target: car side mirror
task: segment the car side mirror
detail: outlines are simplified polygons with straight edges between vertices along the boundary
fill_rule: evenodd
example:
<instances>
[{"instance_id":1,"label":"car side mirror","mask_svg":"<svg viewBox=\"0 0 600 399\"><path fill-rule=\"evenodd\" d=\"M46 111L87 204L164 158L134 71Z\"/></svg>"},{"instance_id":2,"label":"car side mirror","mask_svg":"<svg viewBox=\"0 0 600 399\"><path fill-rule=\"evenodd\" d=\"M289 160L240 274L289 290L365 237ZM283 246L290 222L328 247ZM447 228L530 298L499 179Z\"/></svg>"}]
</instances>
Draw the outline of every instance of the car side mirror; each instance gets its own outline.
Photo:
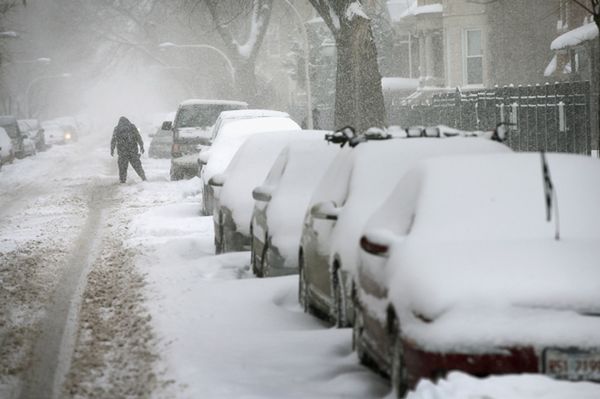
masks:
<instances>
[{"instance_id":1,"label":"car side mirror","mask_svg":"<svg viewBox=\"0 0 600 399\"><path fill-rule=\"evenodd\" d=\"M162 123L161 130L167 131L172 130L172 122L170 121L165 121Z\"/></svg>"},{"instance_id":2,"label":"car side mirror","mask_svg":"<svg viewBox=\"0 0 600 399\"><path fill-rule=\"evenodd\" d=\"M259 186L253 189L252 193L253 199L257 201L268 202L272 199L272 194L270 188L266 186Z\"/></svg>"},{"instance_id":3,"label":"car side mirror","mask_svg":"<svg viewBox=\"0 0 600 399\"><path fill-rule=\"evenodd\" d=\"M338 216L340 212L340 208L336 207L335 203L332 201L321 202L313 205L310 211L312 218L318 219L333 220L333 221L337 220Z\"/></svg>"},{"instance_id":4,"label":"car side mirror","mask_svg":"<svg viewBox=\"0 0 600 399\"><path fill-rule=\"evenodd\" d=\"M387 230L369 230L360 238L360 247L366 252L373 255L387 257L389 254L389 249L394 242L397 242L403 238Z\"/></svg>"},{"instance_id":5,"label":"car side mirror","mask_svg":"<svg viewBox=\"0 0 600 399\"><path fill-rule=\"evenodd\" d=\"M222 187L225 183L225 175L223 174L217 174L210 178L208 183L210 186L217 187Z\"/></svg>"},{"instance_id":6,"label":"car side mirror","mask_svg":"<svg viewBox=\"0 0 600 399\"><path fill-rule=\"evenodd\" d=\"M209 155L208 151L203 151L199 154L198 159L198 163L201 165L206 165L208 161Z\"/></svg>"}]
</instances>

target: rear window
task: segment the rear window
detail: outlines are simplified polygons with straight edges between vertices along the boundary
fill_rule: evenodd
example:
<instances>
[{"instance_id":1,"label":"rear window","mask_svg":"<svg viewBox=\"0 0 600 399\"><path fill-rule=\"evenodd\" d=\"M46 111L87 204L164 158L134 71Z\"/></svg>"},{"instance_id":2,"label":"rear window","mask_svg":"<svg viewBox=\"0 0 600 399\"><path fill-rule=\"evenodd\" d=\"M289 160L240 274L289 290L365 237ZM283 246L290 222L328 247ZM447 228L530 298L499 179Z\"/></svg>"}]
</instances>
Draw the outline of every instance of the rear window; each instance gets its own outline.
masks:
<instances>
[{"instance_id":1,"label":"rear window","mask_svg":"<svg viewBox=\"0 0 600 399\"><path fill-rule=\"evenodd\" d=\"M239 105L227 104L195 104L193 105L187 105L180 108L176 118L175 125L176 128L182 128L197 127L204 128L212 126L217 120L222 111L235 110L242 109L243 107Z\"/></svg>"}]
</instances>

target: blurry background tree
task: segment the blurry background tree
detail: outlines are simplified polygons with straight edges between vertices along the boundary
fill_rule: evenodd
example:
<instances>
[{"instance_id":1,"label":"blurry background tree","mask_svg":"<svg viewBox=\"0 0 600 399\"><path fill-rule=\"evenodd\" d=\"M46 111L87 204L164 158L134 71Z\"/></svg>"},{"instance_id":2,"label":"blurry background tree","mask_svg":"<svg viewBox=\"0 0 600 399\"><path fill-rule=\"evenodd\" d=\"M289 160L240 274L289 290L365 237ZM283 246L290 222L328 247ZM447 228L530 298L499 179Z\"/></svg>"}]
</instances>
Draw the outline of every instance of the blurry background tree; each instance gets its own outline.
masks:
<instances>
[{"instance_id":1,"label":"blurry background tree","mask_svg":"<svg viewBox=\"0 0 600 399\"><path fill-rule=\"evenodd\" d=\"M238 0L204 0L212 18L214 25L222 40L225 50L234 66L236 85L242 98L254 106L261 106L265 101L261 97L256 74L256 60L268 26L272 10L273 0L254 0L250 1Z\"/></svg>"},{"instance_id":2,"label":"blurry background tree","mask_svg":"<svg viewBox=\"0 0 600 399\"><path fill-rule=\"evenodd\" d=\"M385 109L376 47L371 25L371 20L366 14L360 1L356 0L309 0L331 31L336 44L337 54L336 89L335 112L334 122L336 129L348 125L353 125L359 132L375 126L382 127L386 125L385 116Z\"/></svg>"}]
</instances>

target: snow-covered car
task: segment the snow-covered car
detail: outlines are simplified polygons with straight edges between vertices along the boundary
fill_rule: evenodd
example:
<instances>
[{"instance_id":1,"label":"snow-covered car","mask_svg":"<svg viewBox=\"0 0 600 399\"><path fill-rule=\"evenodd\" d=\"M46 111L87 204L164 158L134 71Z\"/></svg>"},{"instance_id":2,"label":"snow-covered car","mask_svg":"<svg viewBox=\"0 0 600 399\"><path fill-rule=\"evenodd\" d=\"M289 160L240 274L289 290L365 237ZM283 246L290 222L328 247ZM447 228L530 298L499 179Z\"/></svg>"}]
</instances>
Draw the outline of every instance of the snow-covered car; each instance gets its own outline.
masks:
<instances>
[{"instance_id":1,"label":"snow-covered car","mask_svg":"<svg viewBox=\"0 0 600 399\"><path fill-rule=\"evenodd\" d=\"M18 125L17 120L14 116L8 115L0 116L0 125L6 132L10 138L12 143L12 147L14 154L16 158L22 158L26 156L31 155L31 149L29 144L23 141L28 138L26 134L20 130Z\"/></svg>"},{"instance_id":2,"label":"snow-covered car","mask_svg":"<svg viewBox=\"0 0 600 399\"><path fill-rule=\"evenodd\" d=\"M23 132L27 135L29 139L33 141L35 146L36 151L44 151L46 148L46 146L44 134L44 130L37 119L23 119L17 121L20 129Z\"/></svg>"},{"instance_id":3,"label":"snow-covered car","mask_svg":"<svg viewBox=\"0 0 600 399\"><path fill-rule=\"evenodd\" d=\"M504 145L483 138L426 138L395 139L368 141L353 148L344 147L321 180L310 201L304 222L299 257L300 290L298 295L305 310L341 326L351 325L353 321L351 294L352 290L352 277L355 272L359 249L358 242L364 226L372 212L384 201L407 170L420 160L439 155L470 152L487 153L511 151Z\"/></svg>"},{"instance_id":4,"label":"snow-covered car","mask_svg":"<svg viewBox=\"0 0 600 399\"><path fill-rule=\"evenodd\" d=\"M219 194L214 203L214 215L215 247L217 253L249 250L251 242L250 228L254 204L253 190L263 182L269 171L282 149L288 144L295 141L306 140L314 141L323 139L323 133L319 131L288 130L290 131L283 131L260 133L249 138L240 147L232 159L224 173L215 175L209 180L209 185L220 188Z\"/></svg>"},{"instance_id":5,"label":"snow-covered car","mask_svg":"<svg viewBox=\"0 0 600 399\"><path fill-rule=\"evenodd\" d=\"M360 263L356 279L354 344L361 359L389 375L400 395L422 378L435 379L454 369L479 376L510 373L541 373L563 379L600 381L600 207L600 161L589 157L561 154L515 153L453 156L426 160L405 175L389 197L368 221L361 239Z\"/></svg>"},{"instance_id":6,"label":"snow-covered car","mask_svg":"<svg viewBox=\"0 0 600 399\"><path fill-rule=\"evenodd\" d=\"M235 120L269 117L275 117L290 118L289 114L285 112L265 109L244 109L244 110L222 111L212 129L210 141L212 143L219 134L222 128L228 123Z\"/></svg>"},{"instance_id":7,"label":"snow-covered car","mask_svg":"<svg viewBox=\"0 0 600 399\"><path fill-rule=\"evenodd\" d=\"M0 168L4 164L8 163L12 163L15 157L14 153L11 139L5 129L0 127Z\"/></svg>"},{"instance_id":8,"label":"snow-covered car","mask_svg":"<svg viewBox=\"0 0 600 399\"><path fill-rule=\"evenodd\" d=\"M162 130L172 130L171 167L170 172L171 180L180 180L187 177L193 177L197 175L199 146L209 146L212 128L221 112L229 110L246 109L247 103L239 101L192 99L183 102L179 106L173 122L167 121L163 123Z\"/></svg>"},{"instance_id":9,"label":"snow-covered car","mask_svg":"<svg viewBox=\"0 0 600 399\"><path fill-rule=\"evenodd\" d=\"M264 182L253 190L253 197L255 201L251 226L251 260L254 273L260 277L282 275L297 273L298 267L298 253L303 220L307 206L314 189L340 149L339 146L332 145L323 140L326 131L314 140L305 140L291 143L286 146L272 166Z\"/></svg>"},{"instance_id":10,"label":"snow-covered car","mask_svg":"<svg viewBox=\"0 0 600 399\"><path fill-rule=\"evenodd\" d=\"M148 153L149 157L154 158L171 158L171 149L173 141L172 134L173 134L171 130L163 130L160 127L152 136L148 149Z\"/></svg>"},{"instance_id":11,"label":"snow-covered car","mask_svg":"<svg viewBox=\"0 0 600 399\"><path fill-rule=\"evenodd\" d=\"M224 172L233 157L242 144L250 137L259 133L283 131L301 130L300 126L290 118L286 117L270 117L268 118L258 118L238 120L228 123L224 126L212 145L208 148L206 148L200 153L198 162L202 165L200 176L203 188L202 193L203 198L202 203L202 211L204 215L212 215L213 211L215 194L213 186L207 184L213 176Z\"/></svg>"}]
</instances>

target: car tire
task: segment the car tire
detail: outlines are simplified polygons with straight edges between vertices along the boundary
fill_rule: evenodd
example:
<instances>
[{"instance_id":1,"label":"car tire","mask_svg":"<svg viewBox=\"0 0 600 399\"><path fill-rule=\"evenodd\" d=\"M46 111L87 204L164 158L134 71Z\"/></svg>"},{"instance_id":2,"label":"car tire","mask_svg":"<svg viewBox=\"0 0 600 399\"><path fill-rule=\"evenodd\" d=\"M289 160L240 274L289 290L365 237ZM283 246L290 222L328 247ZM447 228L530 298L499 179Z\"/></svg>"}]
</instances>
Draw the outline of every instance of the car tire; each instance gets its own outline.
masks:
<instances>
[{"instance_id":1,"label":"car tire","mask_svg":"<svg viewBox=\"0 0 600 399\"><path fill-rule=\"evenodd\" d=\"M403 398L408 390L408 378L404 354L404 348L402 343L400 330L396 323L396 328L394 328L395 332L391 341L393 346L391 347L392 353L390 376L391 384L394 391L395 391L398 398Z\"/></svg>"},{"instance_id":2,"label":"car tire","mask_svg":"<svg viewBox=\"0 0 600 399\"><path fill-rule=\"evenodd\" d=\"M345 308L344 304L345 300L344 296L343 283L341 273L341 267L336 263L334 266L332 278L331 279L332 283L333 305L332 314L333 322L337 328L343 328L348 326L345 315Z\"/></svg>"},{"instance_id":3,"label":"car tire","mask_svg":"<svg viewBox=\"0 0 600 399\"><path fill-rule=\"evenodd\" d=\"M309 295L308 288L306 282L305 270L304 263L304 257L301 252L299 255L299 287L298 296L299 302L305 313L308 313L310 308L309 305Z\"/></svg>"}]
</instances>

